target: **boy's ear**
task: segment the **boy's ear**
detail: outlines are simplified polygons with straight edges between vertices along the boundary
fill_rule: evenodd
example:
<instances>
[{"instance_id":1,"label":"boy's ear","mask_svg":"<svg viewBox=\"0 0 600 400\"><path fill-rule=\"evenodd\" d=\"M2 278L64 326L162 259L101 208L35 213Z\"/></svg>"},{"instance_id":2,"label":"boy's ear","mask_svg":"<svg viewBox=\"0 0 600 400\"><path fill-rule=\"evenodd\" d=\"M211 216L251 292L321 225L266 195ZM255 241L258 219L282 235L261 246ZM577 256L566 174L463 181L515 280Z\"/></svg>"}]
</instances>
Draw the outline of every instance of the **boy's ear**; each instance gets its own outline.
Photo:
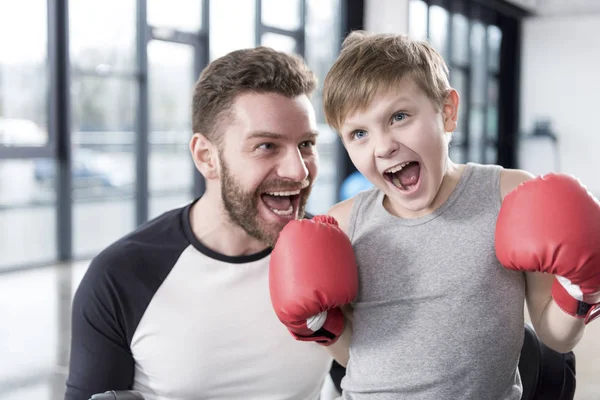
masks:
<instances>
[{"instance_id":1,"label":"boy's ear","mask_svg":"<svg viewBox=\"0 0 600 400\"><path fill-rule=\"evenodd\" d=\"M457 127L458 111L460 99L458 94L455 89L450 89L449 93L443 106L443 110L444 128L445 132L451 132L455 131Z\"/></svg>"},{"instance_id":2,"label":"boy's ear","mask_svg":"<svg viewBox=\"0 0 600 400\"><path fill-rule=\"evenodd\" d=\"M200 133L195 133L190 140L189 147L194 163L199 172L203 175L205 179L214 179L218 178L218 150L215 145L202 134Z\"/></svg>"}]
</instances>

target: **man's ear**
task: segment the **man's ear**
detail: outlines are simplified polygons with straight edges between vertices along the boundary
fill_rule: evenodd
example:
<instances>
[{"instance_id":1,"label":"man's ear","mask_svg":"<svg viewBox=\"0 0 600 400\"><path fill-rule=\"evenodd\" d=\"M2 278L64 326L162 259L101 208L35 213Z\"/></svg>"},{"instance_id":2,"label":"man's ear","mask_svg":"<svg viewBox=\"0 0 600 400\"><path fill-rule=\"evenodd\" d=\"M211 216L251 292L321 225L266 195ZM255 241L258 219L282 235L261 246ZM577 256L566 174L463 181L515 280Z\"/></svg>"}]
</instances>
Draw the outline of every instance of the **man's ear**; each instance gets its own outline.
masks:
<instances>
[{"instance_id":1,"label":"man's ear","mask_svg":"<svg viewBox=\"0 0 600 400\"><path fill-rule=\"evenodd\" d=\"M190 140L189 147L194 163L199 172L203 175L205 179L213 179L218 178L218 152L216 146L201 133L195 133Z\"/></svg>"},{"instance_id":2,"label":"man's ear","mask_svg":"<svg viewBox=\"0 0 600 400\"><path fill-rule=\"evenodd\" d=\"M458 94L455 89L450 89L443 106L444 132L451 132L455 131L457 127L458 111L460 99Z\"/></svg>"}]
</instances>

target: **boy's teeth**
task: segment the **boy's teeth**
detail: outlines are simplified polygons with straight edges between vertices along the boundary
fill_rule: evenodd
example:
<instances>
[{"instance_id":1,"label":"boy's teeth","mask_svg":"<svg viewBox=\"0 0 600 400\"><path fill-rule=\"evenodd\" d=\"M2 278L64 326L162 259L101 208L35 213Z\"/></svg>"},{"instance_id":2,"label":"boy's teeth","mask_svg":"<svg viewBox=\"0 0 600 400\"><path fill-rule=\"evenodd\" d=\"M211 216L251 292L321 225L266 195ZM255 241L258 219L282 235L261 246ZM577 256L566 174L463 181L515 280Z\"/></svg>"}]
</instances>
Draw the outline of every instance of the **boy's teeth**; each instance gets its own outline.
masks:
<instances>
[{"instance_id":1,"label":"boy's teeth","mask_svg":"<svg viewBox=\"0 0 600 400\"><path fill-rule=\"evenodd\" d=\"M272 209L273 208L269 209L276 214L282 216L288 216L292 214L294 209L292 205L290 205L290 207L286 210L280 210Z\"/></svg>"},{"instance_id":2,"label":"boy's teeth","mask_svg":"<svg viewBox=\"0 0 600 400\"><path fill-rule=\"evenodd\" d=\"M401 170L411 162L406 162L404 163L403 163L387 170L384 172L389 173L395 173Z\"/></svg>"},{"instance_id":3,"label":"boy's teeth","mask_svg":"<svg viewBox=\"0 0 600 400\"><path fill-rule=\"evenodd\" d=\"M395 186L399 188L403 188L403 187L399 179L394 175L392 179L392 182Z\"/></svg>"},{"instance_id":4,"label":"boy's teeth","mask_svg":"<svg viewBox=\"0 0 600 400\"><path fill-rule=\"evenodd\" d=\"M266 194L273 196L291 196L300 194L300 190L294 190L296 191L291 191L273 192L267 192Z\"/></svg>"}]
</instances>

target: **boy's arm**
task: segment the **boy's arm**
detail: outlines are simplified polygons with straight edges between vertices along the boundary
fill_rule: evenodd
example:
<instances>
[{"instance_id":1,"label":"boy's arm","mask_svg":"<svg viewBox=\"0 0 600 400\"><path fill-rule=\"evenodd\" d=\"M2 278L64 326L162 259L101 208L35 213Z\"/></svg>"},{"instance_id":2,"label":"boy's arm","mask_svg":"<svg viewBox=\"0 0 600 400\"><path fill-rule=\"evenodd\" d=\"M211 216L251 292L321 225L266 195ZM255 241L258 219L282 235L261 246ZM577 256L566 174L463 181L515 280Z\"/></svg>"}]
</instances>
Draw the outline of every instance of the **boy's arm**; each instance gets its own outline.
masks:
<instances>
[{"instance_id":1,"label":"boy's arm","mask_svg":"<svg viewBox=\"0 0 600 400\"><path fill-rule=\"evenodd\" d=\"M526 301L531 321L537 334L546 345L556 351L564 353L572 350L581 339L585 329L584 319L574 317L563 311L552 298L552 289L555 279L554 274L539 272L525 271L526 279ZM522 183L534 178L533 174L520 170L513 170L507 169L502 171L501 180L501 192L503 203L506 196ZM523 211L525 219L527 211ZM528 237L521 239L527 241Z\"/></svg>"},{"instance_id":2,"label":"boy's arm","mask_svg":"<svg viewBox=\"0 0 600 400\"><path fill-rule=\"evenodd\" d=\"M341 365L346 367L349 359L349 349L352 333L353 310L351 305L347 304L341 308L345 318L344 330L338 340L333 344L327 347L327 349L335 360ZM328 214L334 217L338 222L339 226L344 233L349 234L349 223L352 207L354 202L354 198L350 198L335 205L328 211Z\"/></svg>"}]
</instances>

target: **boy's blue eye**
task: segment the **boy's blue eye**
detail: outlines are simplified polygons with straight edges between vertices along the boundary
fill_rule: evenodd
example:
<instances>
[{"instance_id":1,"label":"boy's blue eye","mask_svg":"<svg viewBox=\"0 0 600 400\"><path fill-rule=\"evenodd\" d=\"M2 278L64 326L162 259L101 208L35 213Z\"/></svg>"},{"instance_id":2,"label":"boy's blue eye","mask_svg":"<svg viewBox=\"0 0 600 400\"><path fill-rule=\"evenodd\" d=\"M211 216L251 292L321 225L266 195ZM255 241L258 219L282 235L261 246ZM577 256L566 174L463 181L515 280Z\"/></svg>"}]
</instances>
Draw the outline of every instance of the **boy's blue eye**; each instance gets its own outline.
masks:
<instances>
[{"instance_id":1,"label":"boy's blue eye","mask_svg":"<svg viewBox=\"0 0 600 400\"><path fill-rule=\"evenodd\" d=\"M399 112L393 115L393 120L394 122L398 122L404 120L407 116L406 114L402 112Z\"/></svg>"},{"instance_id":2,"label":"boy's blue eye","mask_svg":"<svg viewBox=\"0 0 600 400\"><path fill-rule=\"evenodd\" d=\"M352 137L355 139L360 139L364 138L367 134L367 132L363 130L358 130L353 132Z\"/></svg>"}]
</instances>

